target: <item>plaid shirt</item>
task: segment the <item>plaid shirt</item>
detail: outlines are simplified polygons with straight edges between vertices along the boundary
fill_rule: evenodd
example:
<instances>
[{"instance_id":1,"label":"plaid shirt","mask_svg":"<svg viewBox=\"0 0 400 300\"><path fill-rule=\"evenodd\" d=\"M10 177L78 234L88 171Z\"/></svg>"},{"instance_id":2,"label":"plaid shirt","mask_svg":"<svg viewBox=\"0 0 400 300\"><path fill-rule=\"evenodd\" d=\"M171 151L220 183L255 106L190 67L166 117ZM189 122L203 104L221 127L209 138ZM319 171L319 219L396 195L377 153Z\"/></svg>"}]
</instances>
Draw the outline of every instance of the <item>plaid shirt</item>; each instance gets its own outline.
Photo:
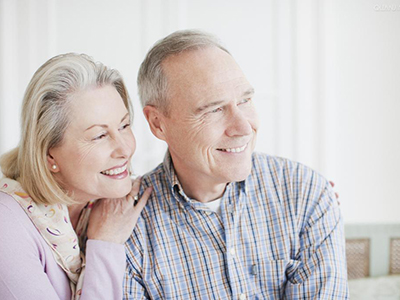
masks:
<instances>
[{"instance_id":1,"label":"plaid shirt","mask_svg":"<svg viewBox=\"0 0 400 300\"><path fill-rule=\"evenodd\" d=\"M168 153L163 163L142 178L143 186L153 186L153 193L130 238L126 243L127 267L124 282L124 299L319 299L348 299L348 291L343 224L337 201L328 182L314 171L300 164L285 159L254 153L252 172L245 181L228 183L221 204L222 215L214 213L205 205L186 196L178 180Z\"/></svg>"}]
</instances>

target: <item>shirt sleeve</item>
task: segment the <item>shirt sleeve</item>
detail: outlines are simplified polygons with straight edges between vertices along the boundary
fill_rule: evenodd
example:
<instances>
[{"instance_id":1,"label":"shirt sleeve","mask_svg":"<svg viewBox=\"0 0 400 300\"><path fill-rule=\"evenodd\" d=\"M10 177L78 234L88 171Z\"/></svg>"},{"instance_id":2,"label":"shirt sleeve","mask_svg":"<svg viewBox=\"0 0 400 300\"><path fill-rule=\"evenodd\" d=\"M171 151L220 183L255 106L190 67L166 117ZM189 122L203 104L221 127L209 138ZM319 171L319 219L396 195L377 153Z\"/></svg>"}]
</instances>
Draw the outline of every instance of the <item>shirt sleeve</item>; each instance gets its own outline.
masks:
<instances>
[{"instance_id":1,"label":"shirt sleeve","mask_svg":"<svg viewBox=\"0 0 400 300\"><path fill-rule=\"evenodd\" d=\"M303 227L299 235L300 243L300 249L297 254L296 260L300 262L297 269L289 274L287 284L285 288L285 295L284 299L349 299L348 291L347 272L345 253L345 243L343 225L343 220L340 211L338 202L328 182L326 182L325 188L317 199L307 199L307 201L313 204L306 213L309 217Z\"/></svg>"},{"instance_id":2,"label":"shirt sleeve","mask_svg":"<svg viewBox=\"0 0 400 300\"><path fill-rule=\"evenodd\" d=\"M142 237L142 233L140 229L141 225L141 221L140 218L136 227L130 237L125 243L127 267L126 268L123 285L123 300L129 300L150 299L146 291L144 283L141 275L143 258L143 253L142 248L140 244L140 240Z\"/></svg>"},{"instance_id":3,"label":"shirt sleeve","mask_svg":"<svg viewBox=\"0 0 400 300\"><path fill-rule=\"evenodd\" d=\"M40 258L42 254L39 247L36 243L25 226L18 221L19 216L6 206L0 203L0 291L1 299L5 299L9 300L16 299L29 299L33 300L60 299L48 277L41 262Z\"/></svg>"},{"instance_id":4,"label":"shirt sleeve","mask_svg":"<svg viewBox=\"0 0 400 300\"><path fill-rule=\"evenodd\" d=\"M98 240L88 240L86 246L86 267L83 282L81 300L100 299L110 300L113 299L122 299L122 286L125 268L126 264L124 246L121 244L112 243Z\"/></svg>"},{"instance_id":5,"label":"shirt sleeve","mask_svg":"<svg viewBox=\"0 0 400 300\"><path fill-rule=\"evenodd\" d=\"M128 265L126 269L126 271L124 279L124 288L123 299L128 300L146 299L150 299L147 295L147 294L142 281L140 275L132 269L130 265Z\"/></svg>"}]
</instances>

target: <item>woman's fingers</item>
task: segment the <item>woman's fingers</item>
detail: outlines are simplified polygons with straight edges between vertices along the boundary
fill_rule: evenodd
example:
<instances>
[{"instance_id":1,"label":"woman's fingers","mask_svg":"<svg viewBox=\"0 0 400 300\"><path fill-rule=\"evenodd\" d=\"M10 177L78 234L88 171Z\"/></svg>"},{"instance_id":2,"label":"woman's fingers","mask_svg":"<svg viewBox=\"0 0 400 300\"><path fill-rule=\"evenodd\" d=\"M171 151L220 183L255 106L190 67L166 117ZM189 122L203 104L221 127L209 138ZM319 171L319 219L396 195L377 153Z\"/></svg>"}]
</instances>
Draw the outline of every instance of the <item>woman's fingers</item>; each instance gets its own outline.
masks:
<instances>
[{"instance_id":1,"label":"woman's fingers","mask_svg":"<svg viewBox=\"0 0 400 300\"><path fill-rule=\"evenodd\" d=\"M138 195L141 181L139 179L134 181L132 188L132 192L123 198L113 199L102 199L96 202L92 209L89 222L87 235L89 239L95 239L123 244L128 239L138 220L142 211L145 206L152 191L152 187L147 188L143 193L135 206L134 195Z\"/></svg>"},{"instance_id":2,"label":"woman's fingers","mask_svg":"<svg viewBox=\"0 0 400 300\"><path fill-rule=\"evenodd\" d=\"M153 188L151 187L150 187L145 190L145 191L142 195L142 196L135 206L135 210L136 210L140 213L143 209L145 206L147 202L149 197L151 194Z\"/></svg>"},{"instance_id":3,"label":"woman's fingers","mask_svg":"<svg viewBox=\"0 0 400 300\"><path fill-rule=\"evenodd\" d=\"M333 189L335 187L335 183L333 181L329 181L329 182ZM336 191L335 194L336 199L339 199L339 195ZM339 203L340 205L340 202Z\"/></svg>"},{"instance_id":4,"label":"woman's fingers","mask_svg":"<svg viewBox=\"0 0 400 300\"><path fill-rule=\"evenodd\" d=\"M132 188L130 192L130 194L133 198L134 197L138 195L141 183L141 178L140 176L138 177L133 181Z\"/></svg>"}]
</instances>

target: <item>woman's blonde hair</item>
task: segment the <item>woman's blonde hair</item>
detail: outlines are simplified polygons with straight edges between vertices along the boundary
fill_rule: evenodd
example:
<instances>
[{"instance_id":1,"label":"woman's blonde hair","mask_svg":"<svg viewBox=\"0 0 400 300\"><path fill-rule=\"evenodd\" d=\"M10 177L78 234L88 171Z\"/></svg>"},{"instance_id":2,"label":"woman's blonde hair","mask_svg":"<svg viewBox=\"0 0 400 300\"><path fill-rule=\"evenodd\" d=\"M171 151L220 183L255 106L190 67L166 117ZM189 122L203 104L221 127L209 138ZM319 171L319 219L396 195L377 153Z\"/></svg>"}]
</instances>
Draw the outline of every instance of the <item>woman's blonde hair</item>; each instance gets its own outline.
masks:
<instances>
[{"instance_id":1,"label":"woman's blonde hair","mask_svg":"<svg viewBox=\"0 0 400 300\"><path fill-rule=\"evenodd\" d=\"M75 203L56 181L48 167L47 157L49 149L61 145L65 131L69 124L69 102L77 92L83 91L89 88L109 85L114 86L123 100L126 107L132 117L132 108L126 87L120 74L117 70L111 69L83 54L68 53L51 58L36 71L27 88L24 96L22 110L21 139L18 147L3 155L0 159L1 172L7 177L18 181L33 200L39 203L52 204L59 203L70 204Z\"/></svg>"}]
</instances>

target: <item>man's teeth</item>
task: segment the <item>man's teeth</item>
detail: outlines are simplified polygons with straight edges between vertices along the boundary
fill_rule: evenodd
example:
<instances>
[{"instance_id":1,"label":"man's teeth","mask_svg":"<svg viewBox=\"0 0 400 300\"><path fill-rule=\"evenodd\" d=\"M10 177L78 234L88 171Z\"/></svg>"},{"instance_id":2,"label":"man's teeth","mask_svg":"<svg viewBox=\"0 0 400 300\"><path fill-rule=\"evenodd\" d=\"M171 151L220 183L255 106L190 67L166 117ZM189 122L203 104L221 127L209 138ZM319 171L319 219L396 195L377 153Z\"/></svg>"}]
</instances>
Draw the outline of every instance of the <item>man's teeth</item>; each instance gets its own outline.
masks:
<instances>
[{"instance_id":1,"label":"man's teeth","mask_svg":"<svg viewBox=\"0 0 400 300\"><path fill-rule=\"evenodd\" d=\"M107 175L117 175L124 172L127 169L127 165L125 165L119 168L103 171L100 173Z\"/></svg>"},{"instance_id":2,"label":"man's teeth","mask_svg":"<svg viewBox=\"0 0 400 300\"><path fill-rule=\"evenodd\" d=\"M244 151L247 145L247 144L239 148L229 148L221 149L222 151L229 152L238 153Z\"/></svg>"}]
</instances>

